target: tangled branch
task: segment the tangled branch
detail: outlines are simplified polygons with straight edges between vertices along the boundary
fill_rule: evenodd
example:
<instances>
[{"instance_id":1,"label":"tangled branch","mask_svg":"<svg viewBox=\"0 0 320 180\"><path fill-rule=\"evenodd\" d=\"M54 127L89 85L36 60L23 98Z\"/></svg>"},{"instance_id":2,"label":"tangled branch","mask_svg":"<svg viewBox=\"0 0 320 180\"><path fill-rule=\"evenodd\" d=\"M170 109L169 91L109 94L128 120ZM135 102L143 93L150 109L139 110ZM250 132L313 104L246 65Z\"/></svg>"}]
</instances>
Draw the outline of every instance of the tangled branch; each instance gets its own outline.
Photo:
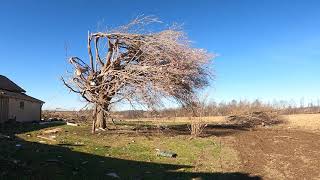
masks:
<instances>
[{"instance_id":1,"label":"tangled branch","mask_svg":"<svg viewBox=\"0 0 320 180\"><path fill-rule=\"evenodd\" d=\"M145 26L159 21L155 18L151 17L139 17L128 24L107 32L88 33L88 50L89 60L85 61L77 57L72 57L68 60L74 69L74 74L68 80L62 79L64 85L73 92L80 94L86 101L93 103L103 108L108 113L110 105L123 101L136 102L152 107L159 105L164 98L172 98L183 104L191 103L196 89L200 89L208 85L208 79L211 75L208 65L213 57L204 50L191 47L190 42L184 32L178 29L170 28L159 32L143 33ZM99 46L105 42L107 50L103 53Z\"/></svg>"}]
</instances>

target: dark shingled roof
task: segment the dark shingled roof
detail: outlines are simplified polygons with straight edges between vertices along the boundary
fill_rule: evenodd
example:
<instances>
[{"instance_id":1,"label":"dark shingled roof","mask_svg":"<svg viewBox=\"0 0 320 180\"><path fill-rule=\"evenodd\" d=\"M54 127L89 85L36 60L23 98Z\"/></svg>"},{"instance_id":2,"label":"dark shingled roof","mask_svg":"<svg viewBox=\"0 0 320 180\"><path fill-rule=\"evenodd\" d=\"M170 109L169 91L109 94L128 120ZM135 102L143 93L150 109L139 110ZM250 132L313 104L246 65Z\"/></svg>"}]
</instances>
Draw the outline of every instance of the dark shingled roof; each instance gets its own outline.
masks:
<instances>
[{"instance_id":1,"label":"dark shingled roof","mask_svg":"<svg viewBox=\"0 0 320 180\"><path fill-rule=\"evenodd\" d=\"M33 102L38 102L43 104L44 102L38 99L32 97L25 94L26 91L20 87L16 84L6 77L2 75L0 75L0 97L9 97L14 98L21 99Z\"/></svg>"},{"instance_id":2,"label":"dark shingled roof","mask_svg":"<svg viewBox=\"0 0 320 180\"><path fill-rule=\"evenodd\" d=\"M19 99L28 101L41 103L43 104L44 102L40 100L27 95L23 93L9 92L11 91L1 90L0 88L0 97L7 97Z\"/></svg>"},{"instance_id":3,"label":"dark shingled roof","mask_svg":"<svg viewBox=\"0 0 320 180\"><path fill-rule=\"evenodd\" d=\"M6 77L2 75L0 75L0 90L5 90L13 92L23 93L27 92L25 90L20 87L16 84Z\"/></svg>"}]
</instances>

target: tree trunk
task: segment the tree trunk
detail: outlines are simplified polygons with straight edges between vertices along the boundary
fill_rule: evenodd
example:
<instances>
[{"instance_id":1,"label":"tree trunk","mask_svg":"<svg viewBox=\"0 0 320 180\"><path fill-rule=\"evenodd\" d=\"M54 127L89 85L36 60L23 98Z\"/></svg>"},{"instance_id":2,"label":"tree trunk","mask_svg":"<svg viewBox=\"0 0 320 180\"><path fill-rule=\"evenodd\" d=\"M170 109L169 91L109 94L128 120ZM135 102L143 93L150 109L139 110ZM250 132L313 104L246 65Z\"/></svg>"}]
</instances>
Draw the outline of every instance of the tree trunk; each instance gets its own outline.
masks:
<instances>
[{"instance_id":1,"label":"tree trunk","mask_svg":"<svg viewBox=\"0 0 320 180\"><path fill-rule=\"evenodd\" d=\"M98 128L106 129L107 125L106 124L106 118L103 108L100 106L99 105L97 109L96 122L96 128L97 128L100 129Z\"/></svg>"},{"instance_id":2,"label":"tree trunk","mask_svg":"<svg viewBox=\"0 0 320 180\"><path fill-rule=\"evenodd\" d=\"M96 129L96 118L93 118L92 129L91 133L92 132L93 135L95 133Z\"/></svg>"},{"instance_id":3,"label":"tree trunk","mask_svg":"<svg viewBox=\"0 0 320 180\"><path fill-rule=\"evenodd\" d=\"M95 115L92 126L92 133L94 133L96 129L106 129L107 127L107 120L108 116L105 112L105 110L108 110L108 103L104 103L104 105L99 105L101 104L96 103L95 108ZM110 102L108 100L106 101L104 98L103 94L101 94L99 98L99 102Z\"/></svg>"},{"instance_id":4,"label":"tree trunk","mask_svg":"<svg viewBox=\"0 0 320 180\"><path fill-rule=\"evenodd\" d=\"M93 112L92 121L92 134L94 134L96 129L96 125L97 117L96 119L97 115L97 105L95 105L95 108Z\"/></svg>"}]
</instances>

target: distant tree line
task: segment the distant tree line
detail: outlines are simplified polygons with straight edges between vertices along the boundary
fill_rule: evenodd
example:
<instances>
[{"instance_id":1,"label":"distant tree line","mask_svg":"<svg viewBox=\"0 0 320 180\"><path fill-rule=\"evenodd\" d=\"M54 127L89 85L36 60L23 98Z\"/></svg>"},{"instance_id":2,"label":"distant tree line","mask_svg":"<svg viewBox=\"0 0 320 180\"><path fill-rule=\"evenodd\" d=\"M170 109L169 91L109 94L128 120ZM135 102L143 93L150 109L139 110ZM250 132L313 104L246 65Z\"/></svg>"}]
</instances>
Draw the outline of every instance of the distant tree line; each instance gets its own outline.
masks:
<instances>
[{"instance_id":1,"label":"distant tree line","mask_svg":"<svg viewBox=\"0 0 320 180\"><path fill-rule=\"evenodd\" d=\"M298 114L311 113L320 113L320 102L318 99L317 103L312 102L305 104L303 99L298 106L294 101L275 101L271 103L265 103L259 100L252 101L242 100L239 101L233 100L229 102L221 102L219 103L212 101L203 105L203 116L224 116L255 112L263 111L264 112L276 112L282 115ZM115 117L127 119L144 118L153 118L160 117L158 118L169 117L187 117L192 116L192 112L187 108L180 107L178 108L171 108L165 109L158 111L130 110L122 111L114 111L113 113Z\"/></svg>"},{"instance_id":2,"label":"distant tree line","mask_svg":"<svg viewBox=\"0 0 320 180\"><path fill-rule=\"evenodd\" d=\"M299 105L293 101L275 101L271 103L265 103L259 100L251 101L243 100L239 101L233 100L229 102L220 102L218 103L213 101L206 103L202 104L202 116L223 116L238 115L247 113L258 112L275 112L281 115L299 114L303 114L320 113L320 100L315 101L307 103L306 104L302 98ZM128 110L122 111L112 110L112 117L115 119L125 119L148 118L163 118L186 117L194 116L193 115L189 108L178 107L180 108L169 108L157 111L133 110ZM43 111L43 119L54 118L62 118L77 121L83 121L88 120L92 118L92 110L88 109L77 111L63 111L59 110L53 111Z\"/></svg>"}]
</instances>

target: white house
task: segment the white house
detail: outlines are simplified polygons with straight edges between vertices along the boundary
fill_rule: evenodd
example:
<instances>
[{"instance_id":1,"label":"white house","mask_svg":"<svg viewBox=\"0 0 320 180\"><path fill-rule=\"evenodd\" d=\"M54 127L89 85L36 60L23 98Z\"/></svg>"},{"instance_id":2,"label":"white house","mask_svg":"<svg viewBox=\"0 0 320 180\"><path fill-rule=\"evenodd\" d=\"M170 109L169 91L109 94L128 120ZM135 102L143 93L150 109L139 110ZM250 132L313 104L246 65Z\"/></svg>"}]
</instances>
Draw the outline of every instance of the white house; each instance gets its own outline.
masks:
<instances>
[{"instance_id":1,"label":"white house","mask_svg":"<svg viewBox=\"0 0 320 180\"><path fill-rule=\"evenodd\" d=\"M41 112L42 106L44 102L30 96L26 95L26 91L13 82L5 76L0 75L0 124L7 121L14 120L20 122L36 121L41 120Z\"/></svg>"}]
</instances>

